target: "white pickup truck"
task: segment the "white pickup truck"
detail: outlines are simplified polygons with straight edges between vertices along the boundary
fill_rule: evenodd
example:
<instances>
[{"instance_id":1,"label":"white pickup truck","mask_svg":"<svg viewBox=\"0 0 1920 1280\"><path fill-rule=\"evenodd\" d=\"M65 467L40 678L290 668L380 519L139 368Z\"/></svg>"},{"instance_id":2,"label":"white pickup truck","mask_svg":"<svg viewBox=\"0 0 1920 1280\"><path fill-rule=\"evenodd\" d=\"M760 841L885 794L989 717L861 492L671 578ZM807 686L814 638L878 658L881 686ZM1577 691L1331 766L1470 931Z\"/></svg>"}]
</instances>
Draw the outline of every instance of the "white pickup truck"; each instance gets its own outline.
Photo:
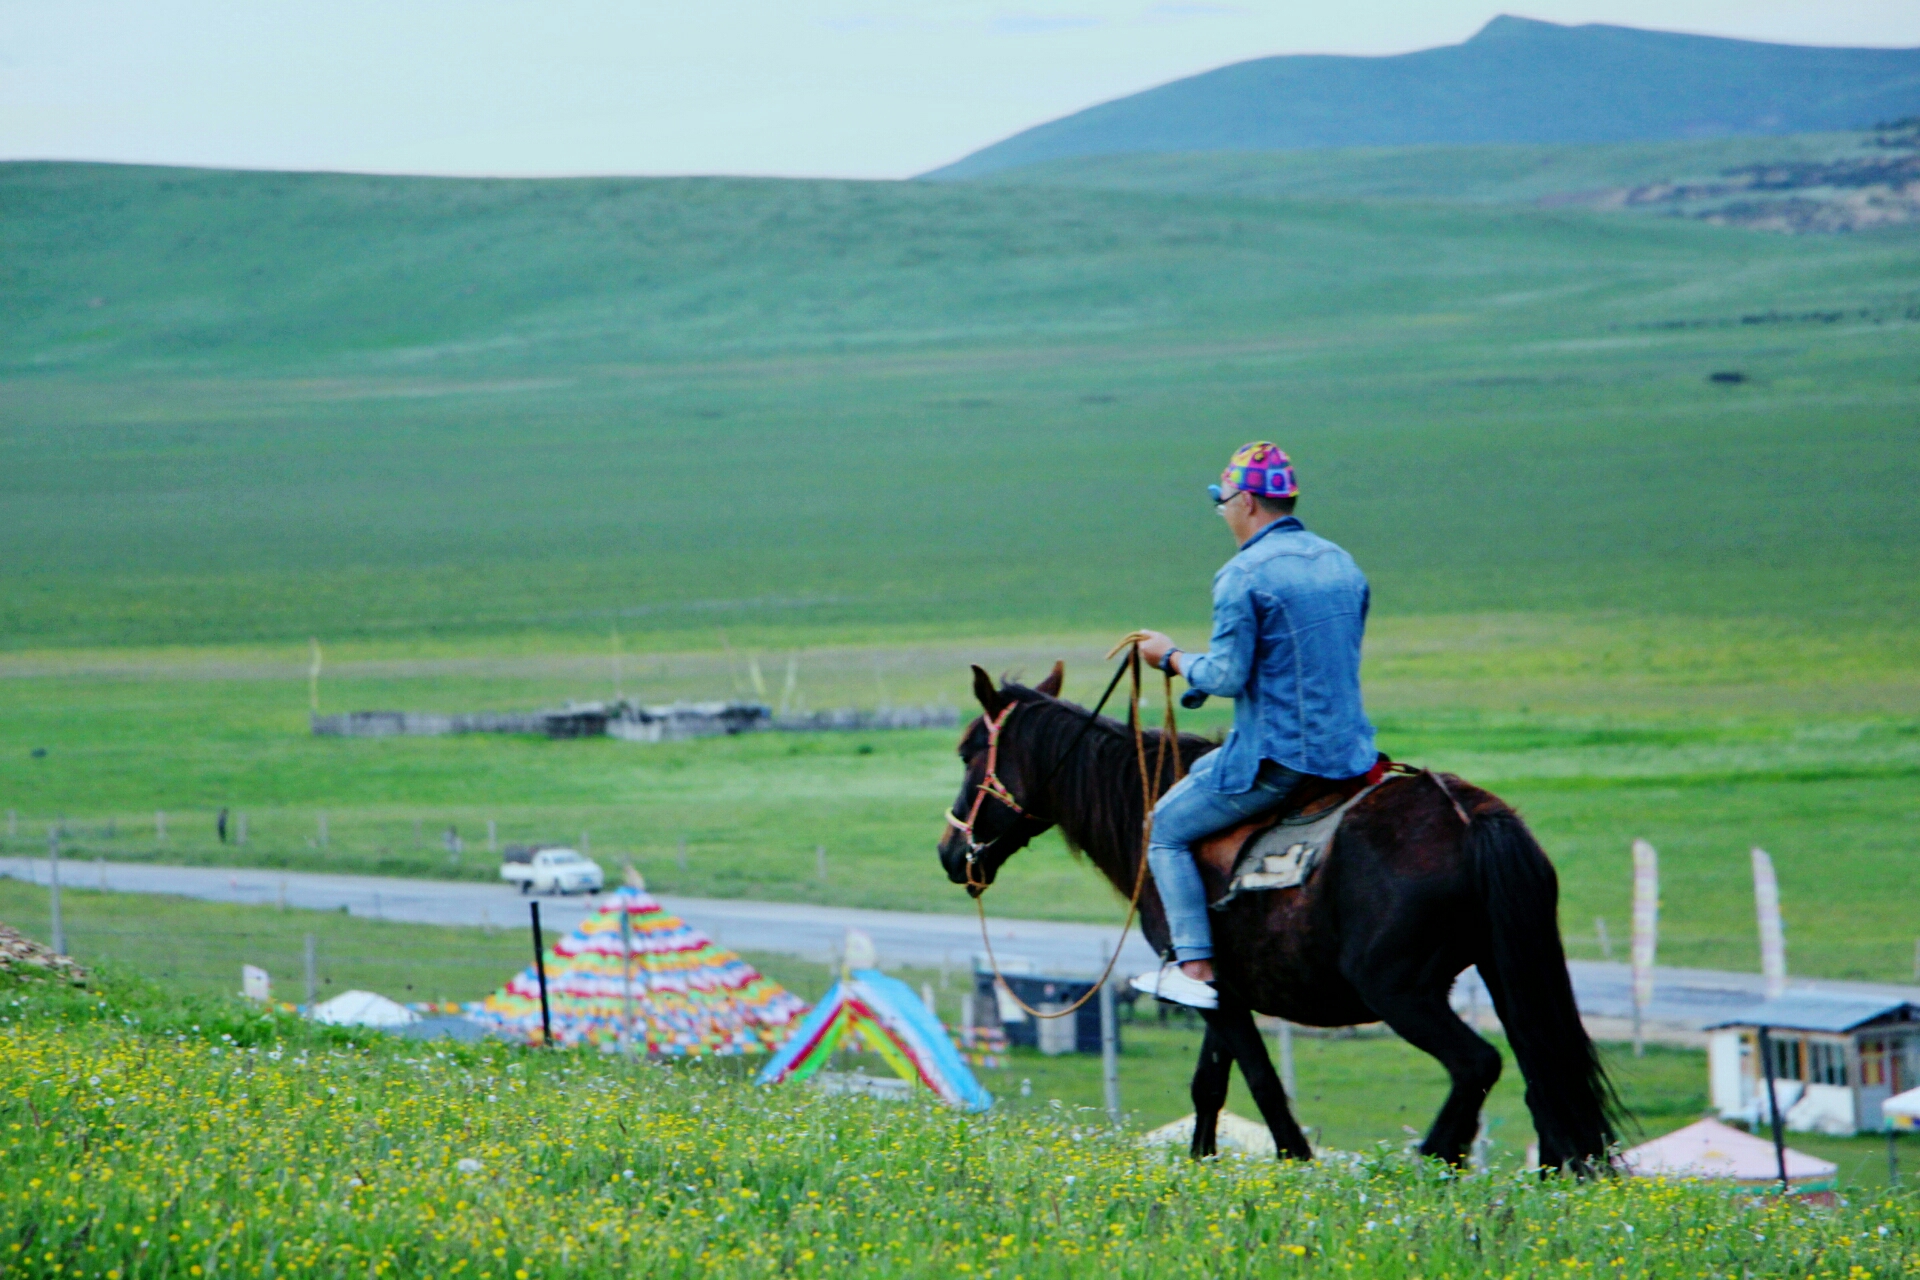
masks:
<instances>
[{"instance_id":1,"label":"white pickup truck","mask_svg":"<svg viewBox=\"0 0 1920 1280\"><path fill-rule=\"evenodd\" d=\"M538 848L508 848L499 876L505 881L518 884L522 893L598 893L604 886L604 876L600 866L570 847L542 847Z\"/></svg>"}]
</instances>

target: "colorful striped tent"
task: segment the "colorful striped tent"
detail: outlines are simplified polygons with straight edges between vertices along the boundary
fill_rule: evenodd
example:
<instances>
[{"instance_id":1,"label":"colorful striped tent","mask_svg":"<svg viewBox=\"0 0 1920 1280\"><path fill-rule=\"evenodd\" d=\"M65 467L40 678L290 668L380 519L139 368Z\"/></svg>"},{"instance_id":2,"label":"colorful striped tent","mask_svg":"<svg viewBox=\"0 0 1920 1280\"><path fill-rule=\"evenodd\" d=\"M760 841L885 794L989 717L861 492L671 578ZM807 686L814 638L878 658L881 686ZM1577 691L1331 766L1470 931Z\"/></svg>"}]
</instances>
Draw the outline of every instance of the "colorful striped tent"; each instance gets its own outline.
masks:
<instances>
[{"instance_id":1,"label":"colorful striped tent","mask_svg":"<svg viewBox=\"0 0 1920 1280\"><path fill-rule=\"evenodd\" d=\"M628 885L605 897L597 913L549 947L546 963L554 1039L561 1045L594 1044L611 1051L619 1046L631 989L634 1049L651 1055L692 1056L764 1052L779 1044L806 1007L804 1002L659 904L638 885ZM538 980L531 965L486 999L465 1007L468 1018L516 1038L537 1042L542 1035ZM630 978L624 973L621 916L626 915L631 945Z\"/></svg>"},{"instance_id":2,"label":"colorful striped tent","mask_svg":"<svg viewBox=\"0 0 1920 1280\"><path fill-rule=\"evenodd\" d=\"M902 1079L929 1088L945 1103L976 1111L988 1109L994 1100L974 1078L943 1026L908 985L868 967L848 970L760 1072L758 1083L771 1084L811 1077L848 1039L880 1055Z\"/></svg>"}]
</instances>

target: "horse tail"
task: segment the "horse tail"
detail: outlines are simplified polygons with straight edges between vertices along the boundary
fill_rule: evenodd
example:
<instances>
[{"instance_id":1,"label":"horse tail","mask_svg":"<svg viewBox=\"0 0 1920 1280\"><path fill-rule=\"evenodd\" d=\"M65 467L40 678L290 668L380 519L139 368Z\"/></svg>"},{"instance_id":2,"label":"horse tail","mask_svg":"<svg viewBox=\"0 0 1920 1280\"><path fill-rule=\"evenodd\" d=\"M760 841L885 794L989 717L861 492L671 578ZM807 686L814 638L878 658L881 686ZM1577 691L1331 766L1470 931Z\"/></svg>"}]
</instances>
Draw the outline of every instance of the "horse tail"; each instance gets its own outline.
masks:
<instances>
[{"instance_id":1,"label":"horse tail","mask_svg":"<svg viewBox=\"0 0 1920 1280\"><path fill-rule=\"evenodd\" d=\"M1557 876L1550 861L1517 813L1503 807L1474 814L1465 833L1465 846L1488 920L1489 938L1480 968L1526 1083L1526 1101L1539 1138L1541 1166L1552 1169L1569 1165L1580 1174L1607 1166L1623 1109L1580 1019L1557 925Z\"/></svg>"}]
</instances>

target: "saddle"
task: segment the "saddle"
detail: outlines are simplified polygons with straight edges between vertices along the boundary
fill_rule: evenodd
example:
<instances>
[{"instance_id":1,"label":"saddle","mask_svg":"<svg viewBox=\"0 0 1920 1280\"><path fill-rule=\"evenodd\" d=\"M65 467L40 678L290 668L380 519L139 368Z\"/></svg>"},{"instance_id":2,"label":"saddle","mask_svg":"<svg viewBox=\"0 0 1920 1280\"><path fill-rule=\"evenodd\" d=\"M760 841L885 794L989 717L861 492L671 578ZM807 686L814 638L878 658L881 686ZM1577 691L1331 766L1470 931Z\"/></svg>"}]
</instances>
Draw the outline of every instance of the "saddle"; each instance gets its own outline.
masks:
<instances>
[{"instance_id":1,"label":"saddle","mask_svg":"<svg viewBox=\"0 0 1920 1280\"><path fill-rule=\"evenodd\" d=\"M1413 770L1393 763L1383 753L1367 773L1346 779L1303 778L1278 806L1200 843L1195 853L1203 868L1225 880L1226 890L1209 905L1219 911L1241 893L1292 888L1304 884L1318 866L1348 812L1380 786Z\"/></svg>"}]
</instances>

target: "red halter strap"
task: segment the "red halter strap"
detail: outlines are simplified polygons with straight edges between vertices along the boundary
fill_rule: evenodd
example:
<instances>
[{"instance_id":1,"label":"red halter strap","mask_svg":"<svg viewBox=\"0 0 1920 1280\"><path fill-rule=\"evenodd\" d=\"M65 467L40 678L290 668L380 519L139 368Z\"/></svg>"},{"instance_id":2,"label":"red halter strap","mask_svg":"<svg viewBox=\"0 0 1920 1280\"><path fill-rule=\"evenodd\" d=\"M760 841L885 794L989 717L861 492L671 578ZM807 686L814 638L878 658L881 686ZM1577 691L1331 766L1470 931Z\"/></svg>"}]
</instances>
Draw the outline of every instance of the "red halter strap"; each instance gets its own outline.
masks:
<instances>
[{"instance_id":1,"label":"red halter strap","mask_svg":"<svg viewBox=\"0 0 1920 1280\"><path fill-rule=\"evenodd\" d=\"M990 796L1022 816L1029 816L998 776L998 757L1001 733L1019 703L1010 701L1001 712L988 720L988 751L985 771L965 819L958 818L950 811L945 815L948 825L963 834L967 840L968 884L974 884L972 870L978 853L988 846L976 841L974 827L985 800Z\"/></svg>"}]
</instances>

